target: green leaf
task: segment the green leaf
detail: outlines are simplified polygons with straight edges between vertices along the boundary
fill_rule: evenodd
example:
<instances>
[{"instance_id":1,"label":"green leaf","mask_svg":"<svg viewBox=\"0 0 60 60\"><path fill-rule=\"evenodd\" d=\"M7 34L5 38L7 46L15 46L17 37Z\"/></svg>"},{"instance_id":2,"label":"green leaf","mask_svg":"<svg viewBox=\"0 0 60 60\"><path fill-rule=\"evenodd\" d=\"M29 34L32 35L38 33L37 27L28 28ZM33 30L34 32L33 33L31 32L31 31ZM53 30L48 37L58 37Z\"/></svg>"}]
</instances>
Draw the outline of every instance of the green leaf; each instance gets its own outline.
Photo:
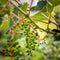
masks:
<instances>
[{"instance_id":1,"label":"green leaf","mask_svg":"<svg viewBox=\"0 0 60 60\"><path fill-rule=\"evenodd\" d=\"M43 9L44 5L45 6L47 2L46 0L42 1L44 0L40 0L37 4L37 6L32 7L32 10L39 10Z\"/></svg>"},{"instance_id":2,"label":"green leaf","mask_svg":"<svg viewBox=\"0 0 60 60\"><path fill-rule=\"evenodd\" d=\"M5 29L9 26L10 21L8 20L4 20L0 27L0 31L4 30Z\"/></svg>"},{"instance_id":3,"label":"green leaf","mask_svg":"<svg viewBox=\"0 0 60 60\"><path fill-rule=\"evenodd\" d=\"M47 12L47 10L50 14L51 13L54 7L58 5L60 5L60 0L56 1L57 0L47 0L49 1L45 0L45 1L42 0L38 2L37 5L37 6L32 7L31 11L32 9L32 11L36 10L34 11L39 10L42 12Z\"/></svg>"},{"instance_id":4,"label":"green leaf","mask_svg":"<svg viewBox=\"0 0 60 60\"><path fill-rule=\"evenodd\" d=\"M37 20L35 21L40 20L45 20L46 18L42 16L40 12L39 12L32 17L35 18Z\"/></svg>"},{"instance_id":5,"label":"green leaf","mask_svg":"<svg viewBox=\"0 0 60 60\"><path fill-rule=\"evenodd\" d=\"M60 0L48 0L51 4L52 2L53 7L54 6L60 5Z\"/></svg>"},{"instance_id":6,"label":"green leaf","mask_svg":"<svg viewBox=\"0 0 60 60\"><path fill-rule=\"evenodd\" d=\"M27 12L28 3L23 3L25 4L21 4L19 7L25 12ZM24 15L20 12L19 11L19 16L22 17L24 17Z\"/></svg>"}]
</instances>

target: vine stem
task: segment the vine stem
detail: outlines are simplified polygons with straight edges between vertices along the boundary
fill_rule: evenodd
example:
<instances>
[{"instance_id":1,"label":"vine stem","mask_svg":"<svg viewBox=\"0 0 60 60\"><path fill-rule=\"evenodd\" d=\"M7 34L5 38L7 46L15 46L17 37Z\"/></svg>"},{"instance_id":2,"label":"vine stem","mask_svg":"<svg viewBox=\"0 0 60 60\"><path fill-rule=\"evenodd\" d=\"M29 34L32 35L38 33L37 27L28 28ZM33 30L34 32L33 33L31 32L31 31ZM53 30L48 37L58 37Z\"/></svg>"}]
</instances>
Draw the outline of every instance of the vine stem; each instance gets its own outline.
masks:
<instances>
[{"instance_id":1,"label":"vine stem","mask_svg":"<svg viewBox=\"0 0 60 60\"><path fill-rule=\"evenodd\" d=\"M9 49L11 60L14 60L12 52L12 43L10 43L10 48ZM14 38L14 33L13 31L11 38L12 42Z\"/></svg>"},{"instance_id":2,"label":"vine stem","mask_svg":"<svg viewBox=\"0 0 60 60\"><path fill-rule=\"evenodd\" d=\"M48 17L43 13L41 13L42 15L43 16L47 19L49 19L49 17ZM51 18L50 21L50 23L52 23L57 26L58 26L55 22L51 21Z\"/></svg>"},{"instance_id":3,"label":"vine stem","mask_svg":"<svg viewBox=\"0 0 60 60\"><path fill-rule=\"evenodd\" d=\"M27 10L28 15L30 15L31 8L33 3L33 0L31 0L31 2Z\"/></svg>"},{"instance_id":4,"label":"vine stem","mask_svg":"<svg viewBox=\"0 0 60 60\"><path fill-rule=\"evenodd\" d=\"M12 18L12 21L14 25L14 31L12 31L12 33L11 40L14 41L14 38L16 34L16 23ZM11 60L15 60L14 59L12 52L13 48L12 50L13 42L12 43L11 41L9 50L10 54Z\"/></svg>"},{"instance_id":5,"label":"vine stem","mask_svg":"<svg viewBox=\"0 0 60 60\"><path fill-rule=\"evenodd\" d=\"M20 21L18 22L23 22L25 18L26 17L22 18L20 17L15 14L16 13L10 12L10 14L14 17L15 17Z\"/></svg>"},{"instance_id":6,"label":"vine stem","mask_svg":"<svg viewBox=\"0 0 60 60\"><path fill-rule=\"evenodd\" d=\"M52 19L53 17L55 21L56 22L58 27L60 27L60 22L54 17L52 15Z\"/></svg>"},{"instance_id":7,"label":"vine stem","mask_svg":"<svg viewBox=\"0 0 60 60\"><path fill-rule=\"evenodd\" d=\"M51 14L50 12L49 17L47 26L47 30L49 30L49 25L51 22L50 23Z\"/></svg>"},{"instance_id":8,"label":"vine stem","mask_svg":"<svg viewBox=\"0 0 60 60\"><path fill-rule=\"evenodd\" d=\"M34 23L36 27L48 33L53 34L53 32L48 31L38 26L32 18L27 14L20 8L16 5L14 4L12 0L9 2L14 6L23 14L33 23Z\"/></svg>"},{"instance_id":9,"label":"vine stem","mask_svg":"<svg viewBox=\"0 0 60 60\"><path fill-rule=\"evenodd\" d=\"M14 6L22 13L26 16L28 14L26 13L20 8L11 0L10 1L10 3Z\"/></svg>"},{"instance_id":10,"label":"vine stem","mask_svg":"<svg viewBox=\"0 0 60 60\"><path fill-rule=\"evenodd\" d=\"M22 4L19 2L21 1L15 0L18 4L18 5Z\"/></svg>"}]
</instances>

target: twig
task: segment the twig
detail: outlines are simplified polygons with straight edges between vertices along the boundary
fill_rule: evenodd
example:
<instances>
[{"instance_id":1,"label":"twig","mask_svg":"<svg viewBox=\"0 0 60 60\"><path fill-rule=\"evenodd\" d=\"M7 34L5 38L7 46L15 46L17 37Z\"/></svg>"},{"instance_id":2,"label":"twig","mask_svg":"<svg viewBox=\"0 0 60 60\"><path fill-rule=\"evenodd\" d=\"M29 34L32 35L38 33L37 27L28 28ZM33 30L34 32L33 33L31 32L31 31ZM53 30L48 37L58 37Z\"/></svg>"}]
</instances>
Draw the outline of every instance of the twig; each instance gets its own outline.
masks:
<instances>
[{"instance_id":1,"label":"twig","mask_svg":"<svg viewBox=\"0 0 60 60\"><path fill-rule=\"evenodd\" d=\"M14 60L12 52L12 45L13 45L11 41L10 44L10 48L9 49L11 60ZM14 39L14 33L13 31L11 38L12 42Z\"/></svg>"},{"instance_id":2,"label":"twig","mask_svg":"<svg viewBox=\"0 0 60 60\"><path fill-rule=\"evenodd\" d=\"M51 15L50 13L49 16L47 27L48 32L49 31L49 27Z\"/></svg>"},{"instance_id":3,"label":"twig","mask_svg":"<svg viewBox=\"0 0 60 60\"><path fill-rule=\"evenodd\" d=\"M59 26L60 28L60 21L58 21L55 17L51 16L53 18L54 18L55 21L58 27Z\"/></svg>"},{"instance_id":4,"label":"twig","mask_svg":"<svg viewBox=\"0 0 60 60\"><path fill-rule=\"evenodd\" d=\"M15 0L18 4L18 5L22 4L19 2L21 1Z\"/></svg>"},{"instance_id":5,"label":"twig","mask_svg":"<svg viewBox=\"0 0 60 60\"><path fill-rule=\"evenodd\" d=\"M31 0L30 6L29 6L27 11L29 16L31 9L33 1L34 0Z\"/></svg>"},{"instance_id":6,"label":"twig","mask_svg":"<svg viewBox=\"0 0 60 60\"><path fill-rule=\"evenodd\" d=\"M9 49L11 60L14 60L12 52L13 48L12 50L13 43L11 43L15 40L14 39L16 32L16 23L12 18L12 21L14 25L14 31L12 31L12 35L11 38L12 42L10 42L10 48Z\"/></svg>"},{"instance_id":7,"label":"twig","mask_svg":"<svg viewBox=\"0 0 60 60\"><path fill-rule=\"evenodd\" d=\"M11 16L12 14L14 18L15 17L20 21L18 22L23 22L25 18L26 17L22 18L21 18L14 13L12 12L10 12Z\"/></svg>"},{"instance_id":8,"label":"twig","mask_svg":"<svg viewBox=\"0 0 60 60\"><path fill-rule=\"evenodd\" d=\"M46 19L48 19L50 18L45 15L46 14L41 13ZM58 25L56 23L50 20L50 22L56 25L57 27Z\"/></svg>"},{"instance_id":9,"label":"twig","mask_svg":"<svg viewBox=\"0 0 60 60\"><path fill-rule=\"evenodd\" d=\"M22 13L26 16L27 16L27 13L26 13L20 8L15 4L14 4L12 0L10 0L10 3L14 6Z\"/></svg>"},{"instance_id":10,"label":"twig","mask_svg":"<svg viewBox=\"0 0 60 60\"><path fill-rule=\"evenodd\" d=\"M15 26L16 23L12 17L12 21Z\"/></svg>"}]
</instances>

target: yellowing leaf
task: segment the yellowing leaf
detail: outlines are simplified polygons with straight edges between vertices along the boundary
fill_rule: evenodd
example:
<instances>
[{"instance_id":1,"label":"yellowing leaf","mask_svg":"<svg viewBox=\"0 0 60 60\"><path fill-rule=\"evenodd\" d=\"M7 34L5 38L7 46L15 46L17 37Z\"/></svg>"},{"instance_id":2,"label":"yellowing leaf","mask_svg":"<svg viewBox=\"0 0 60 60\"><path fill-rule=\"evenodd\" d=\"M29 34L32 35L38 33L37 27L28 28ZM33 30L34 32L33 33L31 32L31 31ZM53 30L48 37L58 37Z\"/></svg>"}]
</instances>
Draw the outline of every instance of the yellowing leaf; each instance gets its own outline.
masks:
<instances>
[{"instance_id":1,"label":"yellowing leaf","mask_svg":"<svg viewBox=\"0 0 60 60\"><path fill-rule=\"evenodd\" d=\"M0 31L4 30L5 29L9 26L10 21L8 20L4 20L0 27Z\"/></svg>"},{"instance_id":2,"label":"yellowing leaf","mask_svg":"<svg viewBox=\"0 0 60 60\"><path fill-rule=\"evenodd\" d=\"M53 10L55 12L60 12L60 5L56 6L55 6Z\"/></svg>"}]
</instances>

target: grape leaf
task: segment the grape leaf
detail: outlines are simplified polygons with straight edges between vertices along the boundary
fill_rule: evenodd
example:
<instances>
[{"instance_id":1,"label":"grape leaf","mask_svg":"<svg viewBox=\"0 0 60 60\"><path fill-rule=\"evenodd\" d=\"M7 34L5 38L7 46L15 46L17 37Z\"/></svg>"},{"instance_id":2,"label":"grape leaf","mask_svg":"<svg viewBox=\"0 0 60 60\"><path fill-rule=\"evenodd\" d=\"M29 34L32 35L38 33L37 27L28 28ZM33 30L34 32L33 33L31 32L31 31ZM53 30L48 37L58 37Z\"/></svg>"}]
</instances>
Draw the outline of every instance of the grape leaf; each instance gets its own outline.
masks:
<instances>
[{"instance_id":1,"label":"grape leaf","mask_svg":"<svg viewBox=\"0 0 60 60\"><path fill-rule=\"evenodd\" d=\"M37 3L37 6L32 7L31 11L32 9L32 11L35 10L40 10L46 5L47 1L46 0L44 1L42 0Z\"/></svg>"},{"instance_id":2,"label":"grape leaf","mask_svg":"<svg viewBox=\"0 0 60 60\"><path fill-rule=\"evenodd\" d=\"M55 6L60 5L60 0L55 1L57 0L48 0L49 2L53 4L53 6Z\"/></svg>"},{"instance_id":3,"label":"grape leaf","mask_svg":"<svg viewBox=\"0 0 60 60\"><path fill-rule=\"evenodd\" d=\"M41 12L47 12L47 10L50 14L52 12L54 7L58 5L60 5L60 0L56 1L57 0L47 0L49 1L46 0L42 1L44 0L40 0L37 4L36 6L32 7L33 8L30 10L34 11L38 11L37 10Z\"/></svg>"},{"instance_id":4,"label":"grape leaf","mask_svg":"<svg viewBox=\"0 0 60 60\"><path fill-rule=\"evenodd\" d=\"M55 6L53 10L55 12L60 12L60 5L56 6Z\"/></svg>"},{"instance_id":5,"label":"grape leaf","mask_svg":"<svg viewBox=\"0 0 60 60\"><path fill-rule=\"evenodd\" d=\"M27 12L28 3L23 3L25 4L21 4L19 7L25 12ZM22 17L24 17L24 15L20 12L19 11L19 16Z\"/></svg>"},{"instance_id":6,"label":"grape leaf","mask_svg":"<svg viewBox=\"0 0 60 60\"><path fill-rule=\"evenodd\" d=\"M9 26L10 21L8 20L4 20L0 27L0 31L4 30L5 29Z\"/></svg>"}]
</instances>

